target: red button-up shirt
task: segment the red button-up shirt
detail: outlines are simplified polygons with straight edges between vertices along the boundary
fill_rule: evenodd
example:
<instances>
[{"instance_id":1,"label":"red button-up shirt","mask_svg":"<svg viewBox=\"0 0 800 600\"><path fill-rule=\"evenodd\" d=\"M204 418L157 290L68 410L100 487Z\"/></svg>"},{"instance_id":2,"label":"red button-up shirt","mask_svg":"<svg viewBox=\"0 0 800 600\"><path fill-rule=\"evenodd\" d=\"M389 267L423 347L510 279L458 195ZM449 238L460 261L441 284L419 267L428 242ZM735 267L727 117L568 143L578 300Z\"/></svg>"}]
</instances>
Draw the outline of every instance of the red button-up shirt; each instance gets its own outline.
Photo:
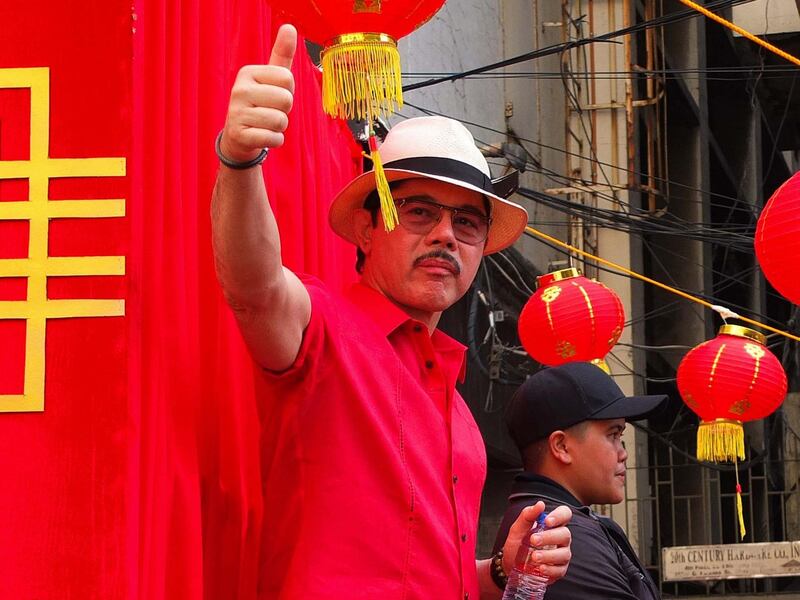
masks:
<instances>
[{"instance_id":1,"label":"red button-up shirt","mask_svg":"<svg viewBox=\"0 0 800 600\"><path fill-rule=\"evenodd\" d=\"M303 279L311 297L312 313L297 360L287 372L267 375L271 393L264 414L265 536L260 598L399 599L452 600L479 597L475 558L476 532L486 459L482 436L468 408L455 389L456 380L463 376L464 347L438 330L430 336L425 325L414 320L379 293L362 285L354 285L344 297L332 293L313 278Z\"/></svg>"}]
</instances>

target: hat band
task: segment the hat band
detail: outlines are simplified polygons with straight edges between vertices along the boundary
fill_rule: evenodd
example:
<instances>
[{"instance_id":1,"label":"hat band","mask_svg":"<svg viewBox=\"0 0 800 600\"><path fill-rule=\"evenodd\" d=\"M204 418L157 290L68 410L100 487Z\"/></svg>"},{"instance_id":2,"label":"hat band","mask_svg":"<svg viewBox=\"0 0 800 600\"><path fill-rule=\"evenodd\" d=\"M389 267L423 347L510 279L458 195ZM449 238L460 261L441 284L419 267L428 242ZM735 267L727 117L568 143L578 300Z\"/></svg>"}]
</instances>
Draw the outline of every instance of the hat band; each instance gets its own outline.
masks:
<instances>
[{"instance_id":1,"label":"hat band","mask_svg":"<svg viewBox=\"0 0 800 600\"><path fill-rule=\"evenodd\" d=\"M459 180L481 189L490 194L496 195L490 178L477 168L458 160L439 157L414 157L394 160L384 163L384 169L398 169L422 172L430 175L446 177Z\"/></svg>"}]
</instances>

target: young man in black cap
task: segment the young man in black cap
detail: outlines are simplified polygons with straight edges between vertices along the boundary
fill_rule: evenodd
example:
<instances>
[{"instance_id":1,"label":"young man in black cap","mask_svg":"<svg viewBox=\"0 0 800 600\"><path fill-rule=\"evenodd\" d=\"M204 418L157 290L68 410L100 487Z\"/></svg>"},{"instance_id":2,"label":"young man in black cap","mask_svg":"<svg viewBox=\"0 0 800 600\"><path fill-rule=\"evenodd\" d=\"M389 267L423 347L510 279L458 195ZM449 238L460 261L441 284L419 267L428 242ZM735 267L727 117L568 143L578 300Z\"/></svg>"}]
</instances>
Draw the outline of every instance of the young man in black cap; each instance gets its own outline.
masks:
<instances>
[{"instance_id":1,"label":"young man in black cap","mask_svg":"<svg viewBox=\"0 0 800 600\"><path fill-rule=\"evenodd\" d=\"M626 397L610 376L591 363L569 363L562 366L544 369L527 380L514 396L506 414L509 430L521 454L525 471L517 476L509 498L510 504L498 533L495 552L499 551L511 525L525 507L542 499L548 510L564 503L572 508L573 517L569 527L572 534L572 559L566 576L548 589L547 600L575 599L644 600L660 598L657 587L634 552L622 529L612 519L595 514L588 506L595 504L616 504L623 501L627 453L621 439L627 421L645 418L661 407L668 396Z\"/></svg>"}]
</instances>

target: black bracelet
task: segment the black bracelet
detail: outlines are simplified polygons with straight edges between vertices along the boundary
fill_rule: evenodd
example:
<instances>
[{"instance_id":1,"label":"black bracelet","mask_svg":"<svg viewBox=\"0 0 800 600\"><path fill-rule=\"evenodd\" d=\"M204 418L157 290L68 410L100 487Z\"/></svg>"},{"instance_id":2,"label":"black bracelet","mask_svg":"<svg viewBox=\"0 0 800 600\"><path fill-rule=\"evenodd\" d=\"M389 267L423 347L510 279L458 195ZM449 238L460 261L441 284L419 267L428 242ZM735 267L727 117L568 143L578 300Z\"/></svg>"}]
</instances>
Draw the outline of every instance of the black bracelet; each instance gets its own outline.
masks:
<instances>
[{"instance_id":1,"label":"black bracelet","mask_svg":"<svg viewBox=\"0 0 800 600\"><path fill-rule=\"evenodd\" d=\"M266 158L268 151L267 149L262 149L258 156L249 161L243 162L235 161L223 155L220 147L223 131L221 130L216 138L215 149L219 161L224 165L232 169L239 170L245 170L261 164Z\"/></svg>"},{"instance_id":2,"label":"black bracelet","mask_svg":"<svg viewBox=\"0 0 800 600\"><path fill-rule=\"evenodd\" d=\"M503 567L503 551L501 548L496 554L492 556L490 563L490 574L493 581L501 590L505 589L508 581L508 577Z\"/></svg>"}]
</instances>

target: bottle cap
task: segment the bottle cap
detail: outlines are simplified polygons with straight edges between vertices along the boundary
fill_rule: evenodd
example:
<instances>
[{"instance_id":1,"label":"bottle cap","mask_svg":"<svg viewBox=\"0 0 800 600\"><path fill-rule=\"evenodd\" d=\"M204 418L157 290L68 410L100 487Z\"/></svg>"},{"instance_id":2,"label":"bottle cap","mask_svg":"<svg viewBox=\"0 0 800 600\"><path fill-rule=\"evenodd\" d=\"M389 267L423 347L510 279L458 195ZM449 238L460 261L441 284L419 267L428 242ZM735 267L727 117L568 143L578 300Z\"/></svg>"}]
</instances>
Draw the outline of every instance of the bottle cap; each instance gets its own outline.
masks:
<instances>
[{"instance_id":1,"label":"bottle cap","mask_svg":"<svg viewBox=\"0 0 800 600\"><path fill-rule=\"evenodd\" d=\"M537 518L537 522L538 528L542 529L546 528L545 520L549 513L547 511L543 511Z\"/></svg>"}]
</instances>

